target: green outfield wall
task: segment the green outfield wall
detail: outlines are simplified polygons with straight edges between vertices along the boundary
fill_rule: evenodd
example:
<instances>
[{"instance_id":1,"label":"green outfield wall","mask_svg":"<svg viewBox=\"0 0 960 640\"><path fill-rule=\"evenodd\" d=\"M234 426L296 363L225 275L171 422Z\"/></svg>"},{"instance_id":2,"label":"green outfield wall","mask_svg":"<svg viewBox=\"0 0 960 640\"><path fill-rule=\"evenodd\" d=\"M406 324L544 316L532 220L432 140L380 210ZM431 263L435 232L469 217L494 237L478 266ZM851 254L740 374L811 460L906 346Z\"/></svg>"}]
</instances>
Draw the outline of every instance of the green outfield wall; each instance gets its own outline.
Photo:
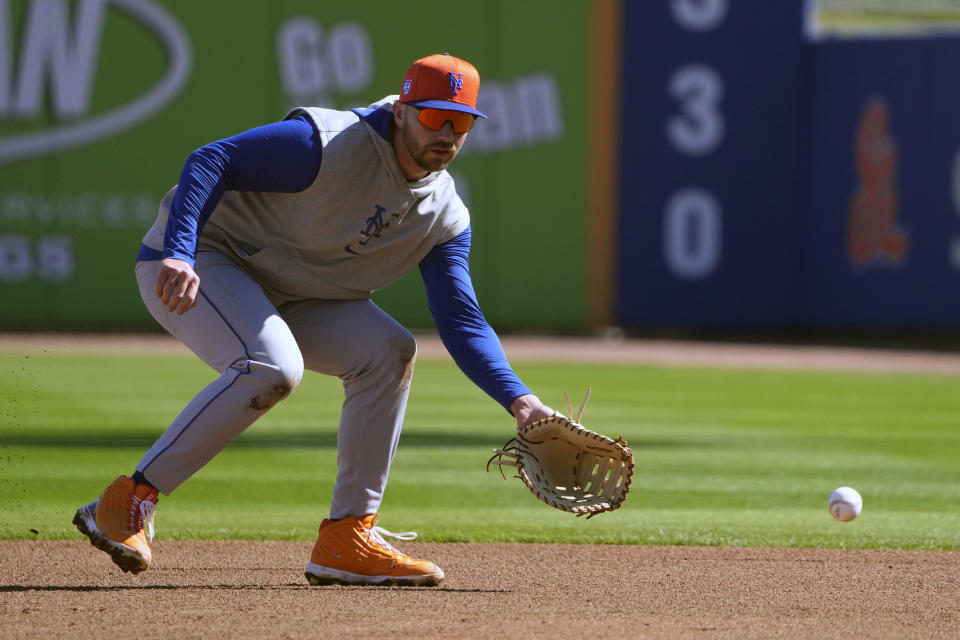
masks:
<instances>
[{"instance_id":1,"label":"green outfield wall","mask_svg":"<svg viewBox=\"0 0 960 640\"><path fill-rule=\"evenodd\" d=\"M325 3L304 0L215 2L127 0L0 0L0 328L150 328L155 326L139 299L133 276L134 257L163 193L175 184L186 156L202 144L281 118L290 106L306 104L346 108L362 106L395 92L410 61L433 52L449 52L472 61L481 71L480 108L491 116L473 130L461 157L450 167L471 210L474 235L472 268L478 296L491 323L502 329L579 329L588 323L589 182L594 144L588 144L591 64L591 2L567 2L561 13L550 0L490 1L471 5L385 2ZM403 323L416 328L431 325L418 273L412 273L374 298Z\"/></svg>"}]
</instances>

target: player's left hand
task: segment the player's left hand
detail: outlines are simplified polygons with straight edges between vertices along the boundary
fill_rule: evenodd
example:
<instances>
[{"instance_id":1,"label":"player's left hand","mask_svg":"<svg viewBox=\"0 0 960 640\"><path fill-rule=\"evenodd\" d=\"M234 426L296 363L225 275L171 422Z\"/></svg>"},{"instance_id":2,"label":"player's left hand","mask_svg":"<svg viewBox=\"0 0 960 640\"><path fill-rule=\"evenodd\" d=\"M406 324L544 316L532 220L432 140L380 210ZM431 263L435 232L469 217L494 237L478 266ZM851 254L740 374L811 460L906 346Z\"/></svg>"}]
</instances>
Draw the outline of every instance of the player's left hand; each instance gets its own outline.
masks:
<instances>
[{"instance_id":1,"label":"player's left hand","mask_svg":"<svg viewBox=\"0 0 960 640\"><path fill-rule=\"evenodd\" d=\"M523 427L537 420L553 416L557 412L542 403L536 395L531 394L527 394L518 397L513 401L510 407L511 412L517 420L517 424L518 428Z\"/></svg>"},{"instance_id":2,"label":"player's left hand","mask_svg":"<svg viewBox=\"0 0 960 640\"><path fill-rule=\"evenodd\" d=\"M536 497L555 508L588 517L619 508L629 492L634 468L633 455L625 440L619 437L615 439L585 427L579 423L591 391L586 396L575 416L568 396L564 393L571 419L558 414L542 416L552 411L531 394L519 397L510 405L520 423L527 419L529 424L518 426L516 437L510 439L500 449L493 449L494 455L487 461L487 470L492 466L516 468L517 475Z\"/></svg>"}]
</instances>

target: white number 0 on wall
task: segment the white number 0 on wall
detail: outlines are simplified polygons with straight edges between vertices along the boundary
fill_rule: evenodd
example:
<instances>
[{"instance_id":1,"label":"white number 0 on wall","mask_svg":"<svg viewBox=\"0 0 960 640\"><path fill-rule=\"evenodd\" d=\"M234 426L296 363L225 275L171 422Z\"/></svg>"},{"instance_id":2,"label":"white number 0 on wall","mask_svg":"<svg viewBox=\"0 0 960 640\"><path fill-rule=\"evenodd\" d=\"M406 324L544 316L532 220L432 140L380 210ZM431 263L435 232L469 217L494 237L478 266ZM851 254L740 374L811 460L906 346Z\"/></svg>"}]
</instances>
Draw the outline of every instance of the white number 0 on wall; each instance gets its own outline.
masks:
<instances>
[{"instance_id":1,"label":"white number 0 on wall","mask_svg":"<svg viewBox=\"0 0 960 640\"><path fill-rule=\"evenodd\" d=\"M663 237L664 262L674 276L687 280L699 280L714 274L719 264L722 251L722 213L719 203L711 193L702 189L691 187L676 192L667 202L664 214Z\"/></svg>"}]
</instances>

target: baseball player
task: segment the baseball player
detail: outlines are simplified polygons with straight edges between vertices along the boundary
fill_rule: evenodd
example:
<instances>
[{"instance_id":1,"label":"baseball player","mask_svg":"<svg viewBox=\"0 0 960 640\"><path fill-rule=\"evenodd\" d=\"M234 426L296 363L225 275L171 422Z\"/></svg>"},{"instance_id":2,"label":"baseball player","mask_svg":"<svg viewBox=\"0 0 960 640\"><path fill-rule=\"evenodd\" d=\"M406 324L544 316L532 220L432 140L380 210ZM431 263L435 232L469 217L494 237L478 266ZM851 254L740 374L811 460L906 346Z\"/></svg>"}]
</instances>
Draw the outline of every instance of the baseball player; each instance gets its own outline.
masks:
<instances>
[{"instance_id":1,"label":"baseball player","mask_svg":"<svg viewBox=\"0 0 960 640\"><path fill-rule=\"evenodd\" d=\"M156 321L220 374L185 407L139 462L132 476L119 476L98 498L77 511L73 524L125 571L138 573L150 567L154 516L159 493L169 494L298 385L305 368L341 378L345 392L338 432L338 470L328 519L323 520L305 573L310 583L436 585L445 573L430 561L411 558L388 543L383 536L408 538L416 534L392 534L378 525L377 515L399 438L416 355L414 336L372 302L369 295L419 266L437 331L464 374L515 416L518 427L554 414L518 379L478 305L467 266L471 239L468 213L445 169L458 153L477 117L478 72L469 62L440 53L413 62L399 92L365 108L341 111L309 107L293 109L284 119L202 147L188 157L176 187L163 197L157 220L144 238L134 271L144 302Z\"/></svg>"}]
</instances>

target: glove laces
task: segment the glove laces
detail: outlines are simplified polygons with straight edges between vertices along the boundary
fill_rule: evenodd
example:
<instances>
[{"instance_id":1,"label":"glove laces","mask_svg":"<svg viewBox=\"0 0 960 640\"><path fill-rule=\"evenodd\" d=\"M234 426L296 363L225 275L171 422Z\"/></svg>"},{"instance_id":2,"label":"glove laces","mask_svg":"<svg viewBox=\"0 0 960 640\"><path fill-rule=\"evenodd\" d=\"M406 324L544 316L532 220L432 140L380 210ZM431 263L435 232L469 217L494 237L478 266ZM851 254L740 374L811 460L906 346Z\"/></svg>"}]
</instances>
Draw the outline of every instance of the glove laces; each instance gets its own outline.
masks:
<instances>
[{"instance_id":1,"label":"glove laces","mask_svg":"<svg viewBox=\"0 0 960 640\"><path fill-rule=\"evenodd\" d=\"M588 387L586 394L582 403L580 406L575 418L573 421L579 424L591 392L592 387ZM565 389L563 392L566 402L569 416L573 416L573 412L572 405Z\"/></svg>"},{"instance_id":2,"label":"glove laces","mask_svg":"<svg viewBox=\"0 0 960 640\"><path fill-rule=\"evenodd\" d=\"M506 479L503 469L504 466L520 467L522 454L518 452L518 438L514 437L507 441L503 447L498 449L492 449L494 455L489 459L486 465L487 473L491 464L496 465L504 479ZM563 393L567 406L569 419L582 428L580 421L591 393L592 387L588 387L586 394L575 416L569 396L564 389ZM562 414L555 412L553 418L559 417L566 418ZM536 460L532 453L526 452L526 456ZM540 424L540 420L530 424Z\"/></svg>"}]
</instances>

